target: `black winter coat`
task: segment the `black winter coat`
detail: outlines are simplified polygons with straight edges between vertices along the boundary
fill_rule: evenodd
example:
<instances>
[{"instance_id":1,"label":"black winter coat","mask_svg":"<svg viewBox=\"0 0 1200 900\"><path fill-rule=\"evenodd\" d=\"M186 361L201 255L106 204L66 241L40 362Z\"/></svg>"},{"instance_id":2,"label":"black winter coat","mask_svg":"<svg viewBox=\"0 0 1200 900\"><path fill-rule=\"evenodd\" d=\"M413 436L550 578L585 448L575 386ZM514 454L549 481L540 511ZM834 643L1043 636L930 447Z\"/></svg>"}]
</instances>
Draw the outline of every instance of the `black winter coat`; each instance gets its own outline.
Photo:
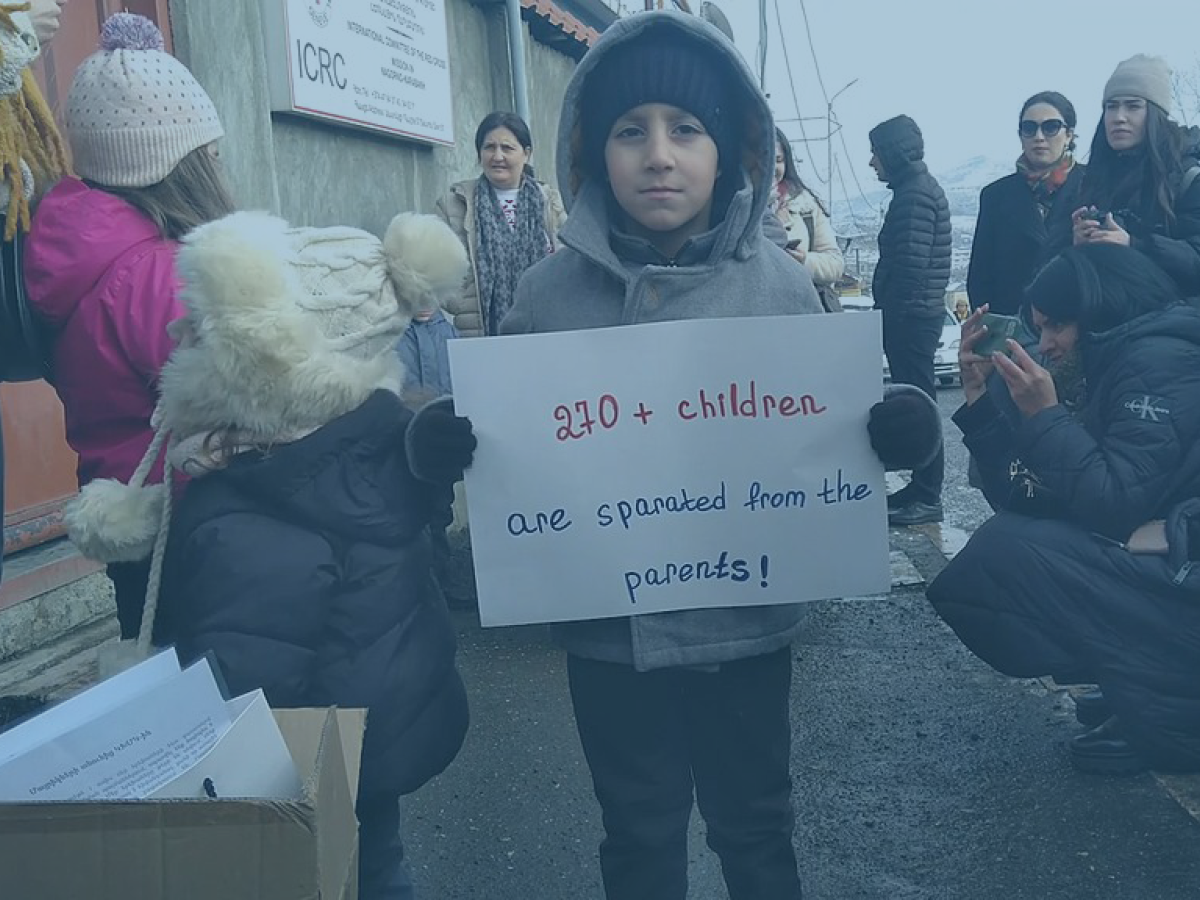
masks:
<instances>
[{"instance_id":1,"label":"black winter coat","mask_svg":"<svg viewBox=\"0 0 1200 900\"><path fill-rule=\"evenodd\" d=\"M1079 207L1079 190L1085 167L1076 164L1053 196L1045 218L1024 175L1017 172L989 184L981 191L977 222L972 244L967 280L967 289L972 310L988 303L991 312L1015 316L1021 307L1024 290L1048 258L1049 234L1047 224L1056 218L1061 210L1065 210L1068 220L1070 212Z\"/></svg>"},{"instance_id":2,"label":"black winter coat","mask_svg":"<svg viewBox=\"0 0 1200 900\"><path fill-rule=\"evenodd\" d=\"M1200 177L1194 177L1186 190L1176 193L1174 204L1175 223L1169 226L1164 214L1154 205L1137 196L1116 195L1084 180L1075 208L1092 205L1103 211L1111 211L1118 223L1130 234L1132 246L1157 263L1178 285L1182 296L1195 302L1200 299ZM1051 253L1060 252L1073 243L1071 209L1056 210L1051 235ZM1184 156L1183 167L1177 178L1180 183L1188 170L1200 164L1200 134L1193 129L1192 139L1197 142ZM1121 173L1141 165L1141 157L1135 154L1121 161L1124 165L1114 180L1122 182Z\"/></svg>"},{"instance_id":3,"label":"black winter coat","mask_svg":"<svg viewBox=\"0 0 1200 900\"><path fill-rule=\"evenodd\" d=\"M1084 358L1090 396L1075 416L1059 406L1024 420L1003 414L986 395L954 416L982 470L989 499L1000 511L981 527L927 589L933 607L974 653L1001 671L1017 677L1052 675L1063 682L1097 682L1129 737L1154 766L1200 768L1200 532L1195 525L1200 484L1200 311L1179 306L1141 317L1089 341ZM1167 556L1131 554L1122 546L1136 527L1155 518L1166 518L1171 551ZM1191 529L1179 519L1181 511L1191 516Z\"/></svg>"},{"instance_id":4,"label":"black winter coat","mask_svg":"<svg viewBox=\"0 0 1200 900\"><path fill-rule=\"evenodd\" d=\"M234 695L262 687L272 707L340 706L369 708L360 779L360 798L397 796L414 790L446 767L460 748L468 724L465 690L455 666L455 635L445 603L432 581L430 551L426 531L437 489L416 479L409 469L403 437L412 415L393 394L378 390L365 404L299 441L236 456L226 468L189 482L174 510L164 568L156 640L176 643L184 660L211 652Z\"/></svg>"},{"instance_id":5,"label":"black winter coat","mask_svg":"<svg viewBox=\"0 0 1200 900\"><path fill-rule=\"evenodd\" d=\"M951 274L952 242L950 212L944 192L923 161L924 149L921 133L911 118L901 116L883 123L870 132L871 143L894 193L878 238L879 256L873 279L874 306L888 313L924 317L943 317L945 308L945 294Z\"/></svg>"},{"instance_id":6,"label":"black winter coat","mask_svg":"<svg viewBox=\"0 0 1200 900\"><path fill-rule=\"evenodd\" d=\"M1172 506L1200 493L1200 312L1181 305L1139 317L1106 333L1082 337L1082 357L1088 397L1079 410L1070 412L1060 404L1025 420L1013 411L1005 415L987 393L972 406L962 406L953 419L964 432L964 441L978 463L988 499L994 507L1060 519L1121 542L1148 519L1163 518Z\"/></svg>"}]
</instances>

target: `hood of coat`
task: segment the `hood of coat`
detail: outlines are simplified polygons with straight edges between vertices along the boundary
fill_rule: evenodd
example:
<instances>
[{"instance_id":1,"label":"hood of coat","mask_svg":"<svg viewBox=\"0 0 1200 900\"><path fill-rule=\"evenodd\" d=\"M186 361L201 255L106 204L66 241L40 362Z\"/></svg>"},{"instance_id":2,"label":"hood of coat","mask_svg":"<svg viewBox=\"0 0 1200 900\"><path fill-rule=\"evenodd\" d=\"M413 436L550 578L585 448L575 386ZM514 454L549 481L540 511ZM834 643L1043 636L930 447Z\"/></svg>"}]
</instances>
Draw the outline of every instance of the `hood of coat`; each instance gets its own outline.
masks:
<instances>
[{"instance_id":1,"label":"hood of coat","mask_svg":"<svg viewBox=\"0 0 1200 900\"><path fill-rule=\"evenodd\" d=\"M28 13L9 9L9 20L14 27L10 31L8 27L0 28L0 96L12 95L21 89L23 81L23 70L32 64L39 54L40 46Z\"/></svg>"},{"instance_id":2,"label":"hood of coat","mask_svg":"<svg viewBox=\"0 0 1200 900\"><path fill-rule=\"evenodd\" d=\"M1185 158L1185 167L1196 163L1200 158L1200 126L1184 126L1183 131L1182 140L1183 154Z\"/></svg>"},{"instance_id":3,"label":"hood of coat","mask_svg":"<svg viewBox=\"0 0 1200 900\"><path fill-rule=\"evenodd\" d=\"M599 234L607 236L610 193L604 172L593 171L584 153L581 120L588 112L581 103L590 79L609 54L631 41L645 39L648 34L675 32L683 38L700 44L726 63L742 140L740 164L745 180L731 201L724 220L714 231L724 226L739 255L749 255L761 236L761 221L770 200L774 171L774 127L770 109L755 80L736 48L718 29L698 17L674 11L656 11L621 18L608 27L577 66L565 93L558 135L557 170L559 189L570 215L562 234L565 243L578 248L583 217L604 229ZM722 158L720 164L723 170L730 162Z\"/></svg>"},{"instance_id":4,"label":"hood of coat","mask_svg":"<svg viewBox=\"0 0 1200 900\"><path fill-rule=\"evenodd\" d=\"M434 216L403 213L394 217L383 239L354 228L293 228L281 219L260 213L237 213L196 228L183 239L177 260L186 315L167 329L178 342L160 378L162 424L180 440L209 432L232 431L241 441L266 445L314 430L357 408L378 388L400 393L404 372L394 349L415 311L442 306L444 299L460 289L467 267L466 252L450 228Z\"/></svg>"},{"instance_id":5,"label":"hood of coat","mask_svg":"<svg viewBox=\"0 0 1200 900\"><path fill-rule=\"evenodd\" d=\"M82 299L99 288L116 262L127 253L156 248L164 240L153 222L141 212L120 198L101 190L91 188L73 177L58 183L41 201L34 218L24 260L24 271L30 304L53 326L60 327L72 316Z\"/></svg>"},{"instance_id":6,"label":"hood of coat","mask_svg":"<svg viewBox=\"0 0 1200 900\"><path fill-rule=\"evenodd\" d=\"M879 124L869 132L870 145L883 166L889 184L895 184L920 171L924 171L924 144L922 134L916 122L906 115L900 115Z\"/></svg>"},{"instance_id":7,"label":"hood of coat","mask_svg":"<svg viewBox=\"0 0 1200 900\"><path fill-rule=\"evenodd\" d=\"M372 394L363 405L327 423L324 427L297 441L239 454L215 477L223 479L243 495L254 499L282 519L351 540L384 545L412 539L428 518L428 503L410 501L414 491L424 498L431 489L413 477L406 463L403 436L412 414L393 393L381 389Z\"/></svg>"},{"instance_id":8,"label":"hood of coat","mask_svg":"<svg viewBox=\"0 0 1200 900\"><path fill-rule=\"evenodd\" d=\"M1200 311L1186 304L1179 304L1163 309L1143 314L1105 332L1088 334L1081 344L1081 354L1085 375L1089 380L1102 376L1115 358L1128 351L1132 344L1148 339L1160 338L1186 341L1200 348Z\"/></svg>"},{"instance_id":9,"label":"hood of coat","mask_svg":"<svg viewBox=\"0 0 1200 900\"><path fill-rule=\"evenodd\" d=\"M1181 163L1182 170L1181 177L1190 169L1200 165L1200 126L1190 126L1183 129L1182 142L1183 149ZM1189 186L1189 191L1193 190Z\"/></svg>"}]
</instances>

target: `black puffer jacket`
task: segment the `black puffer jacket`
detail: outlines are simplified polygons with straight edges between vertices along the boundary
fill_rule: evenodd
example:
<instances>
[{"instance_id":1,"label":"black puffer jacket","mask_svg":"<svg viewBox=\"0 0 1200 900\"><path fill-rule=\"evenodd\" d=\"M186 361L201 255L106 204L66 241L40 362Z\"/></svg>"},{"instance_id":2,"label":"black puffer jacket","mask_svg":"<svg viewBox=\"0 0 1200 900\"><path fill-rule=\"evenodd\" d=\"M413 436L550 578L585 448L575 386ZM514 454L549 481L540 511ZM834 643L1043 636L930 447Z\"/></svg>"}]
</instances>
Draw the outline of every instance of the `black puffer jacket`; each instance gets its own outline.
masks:
<instances>
[{"instance_id":1,"label":"black puffer jacket","mask_svg":"<svg viewBox=\"0 0 1200 900\"><path fill-rule=\"evenodd\" d=\"M894 193L878 238L879 256L873 279L874 306L888 312L917 316L940 317L944 315L946 289L950 279L952 246L950 211L944 192L923 161L924 147L922 135L916 123L908 116L898 116L879 125L870 132L871 145L884 170L889 186Z\"/></svg>"},{"instance_id":2,"label":"black puffer jacket","mask_svg":"<svg viewBox=\"0 0 1200 900\"><path fill-rule=\"evenodd\" d=\"M1200 494L1200 311L1181 305L1141 316L1104 334L1084 336L1081 356L1088 388L1086 402L1074 414L1060 405L1023 420L1016 412L1005 415L987 393L972 406L963 406L954 416L983 477L985 493L994 507L1061 519L1122 542L1143 522L1164 516L1174 504Z\"/></svg>"},{"instance_id":3,"label":"black puffer jacket","mask_svg":"<svg viewBox=\"0 0 1200 900\"><path fill-rule=\"evenodd\" d=\"M228 467L188 483L174 513L165 563L156 639L175 642L186 660L212 651L232 693L262 688L273 707L338 706L369 708L359 797L409 793L441 771L456 755L468 727L465 691L455 665L455 635L445 604L430 578L430 549L424 532L437 489L414 478L406 461L404 434L411 415L394 395L379 390L362 406L297 442L237 456Z\"/></svg>"},{"instance_id":4,"label":"black puffer jacket","mask_svg":"<svg viewBox=\"0 0 1200 900\"><path fill-rule=\"evenodd\" d=\"M967 289L972 310L987 303L991 312L1015 316L1021 308L1024 290L1047 258L1049 240L1048 225L1065 212L1066 217L1079 206L1079 189L1086 167L1076 164L1050 200L1049 208L1044 216L1024 175L1019 172L1008 175L986 186L981 192L977 222L973 238L967 280Z\"/></svg>"},{"instance_id":5,"label":"black puffer jacket","mask_svg":"<svg viewBox=\"0 0 1200 900\"><path fill-rule=\"evenodd\" d=\"M1200 769L1200 510L1195 498L1200 490L1200 311L1180 306L1141 317L1089 341L1084 361L1091 394L1075 416L1058 405L1026 420L1007 417L985 396L955 415L984 473L990 500L1001 510L981 527L927 589L934 609L975 654L1002 672L1019 678L1051 675L1062 681L1097 682L1126 735L1153 766ZM1169 551L1166 555L1133 554L1123 547L1135 528L1158 517L1166 520Z\"/></svg>"}]
</instances>

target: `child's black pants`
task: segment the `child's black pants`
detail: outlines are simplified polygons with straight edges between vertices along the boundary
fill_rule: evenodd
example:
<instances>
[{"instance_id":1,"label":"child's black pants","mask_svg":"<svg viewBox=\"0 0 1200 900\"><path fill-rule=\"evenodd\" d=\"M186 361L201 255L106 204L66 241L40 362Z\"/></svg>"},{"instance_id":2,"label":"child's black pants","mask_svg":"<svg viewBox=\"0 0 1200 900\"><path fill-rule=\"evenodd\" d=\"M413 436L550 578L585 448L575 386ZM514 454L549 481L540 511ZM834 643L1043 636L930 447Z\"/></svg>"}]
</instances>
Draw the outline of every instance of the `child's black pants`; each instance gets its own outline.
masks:
<instances>
[{"instance_id":1,"label":"child's black pants","mask_svg":"<svg viewBox=\"0 0 1200 900\"><path fill-rule=\"evenodd\" d=\"M792 839L794 820L791 798L789 697L791 676L790 647L772 653L724 664L712 671L676 668L639 672L632 667L569 656L568 671L578 729L602 810L606 835L600 850L602 872L608 900L684 900L687 893L687 835L694 794L707 828L707 843L719 856L731 900L797 900L801 893Z\"/></svg>"}]
</instances>

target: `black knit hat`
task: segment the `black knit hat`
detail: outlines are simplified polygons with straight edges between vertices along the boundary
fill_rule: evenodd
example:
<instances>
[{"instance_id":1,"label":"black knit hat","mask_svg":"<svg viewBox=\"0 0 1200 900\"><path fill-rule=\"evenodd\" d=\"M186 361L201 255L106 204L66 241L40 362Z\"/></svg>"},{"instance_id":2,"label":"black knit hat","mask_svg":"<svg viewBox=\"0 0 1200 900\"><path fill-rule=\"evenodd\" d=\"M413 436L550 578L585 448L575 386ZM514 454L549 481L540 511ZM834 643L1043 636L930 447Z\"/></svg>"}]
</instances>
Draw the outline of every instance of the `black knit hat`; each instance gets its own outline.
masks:
<instances>
[{"instance_id":1,"label":"black knit hat","mask_svg":"<svg viewBox=\"0 0 1200 900\"><path fill-rule=\"evenodd\" d=\"M1084 300L1081 282L1081 269L1086 263L1077 253L1054 258L1041 269L1024 293L1024 306L1028 308L1036 307L1043 315L1060 322L1078 322L1084 309Z\"/></svg>"},{"instance_id":2,"label":"black knit hat","mask_svg":"<svg viewBox=\"0 0 1200 900\"><path fill-rule=\"evenodd\" d=\"M736 170L737 166L728 164L734 159L739 138L732 109L733 87L729 63L714 50L674 29L652 28L612 50L589 75L583 94L580 114L584 158L594 171L603 171L604 148L613 123L628 110L647 103L666 103L684 110L696 117L716 144L721 161L729 169Z\"/></svg>"}]
</instances>

